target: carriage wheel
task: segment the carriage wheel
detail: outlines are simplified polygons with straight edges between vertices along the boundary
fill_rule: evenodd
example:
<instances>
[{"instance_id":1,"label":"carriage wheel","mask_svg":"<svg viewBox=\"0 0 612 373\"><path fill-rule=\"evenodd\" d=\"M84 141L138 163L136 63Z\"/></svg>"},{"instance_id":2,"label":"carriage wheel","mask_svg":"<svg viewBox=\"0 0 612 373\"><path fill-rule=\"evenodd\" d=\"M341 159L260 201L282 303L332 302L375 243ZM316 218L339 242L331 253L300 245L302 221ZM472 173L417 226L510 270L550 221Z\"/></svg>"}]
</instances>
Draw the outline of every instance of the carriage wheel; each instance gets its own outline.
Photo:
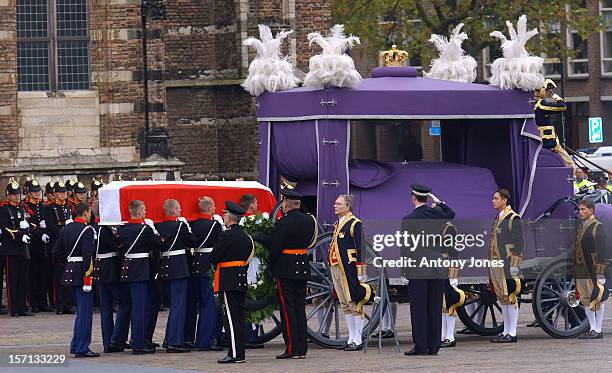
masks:
<instances>
[{"instance_id":1,"label":"carriage wheel","mask_svg":"<svg viewBox=\"0 0 612 373\"><path fill-rule=\"evenodd\" d=\"M332 238L332 233L325 233L319 237L314 247L309 250L311 256L311 277L307 283L307 305L306 314L307 318L308 334L311 341L315 342L323 347L330 348L342 346L345 342L348 334L345 324L345 319L340 308L340 304L333 291L333 284L328 265L327 249ZM379 309L384 302L363 305L366 319L361 340L365 341L367 336L375 330L379 323ZM370 246L366 245L365 261L371 266L372 260L377 254ZM382 277L384 281L384 272L379 276L368 278L367 283L377 287Z\"/></svg>"},{"instance_id":2,"label":"carriage wheel","mask_svg":"<svg viewBox=\"0 0 612 373\"><path fill-rule=\"evenodd\" d=\"M482 336L492 336L500 334L503 330L502 311L500 306L494 293L492 293L486 284L476 284L474 285L461 285L460 288L465 291L466 296L466 300L463 307L460 307L457 311L459 317L463 324L470 330Z\"/></svg>"},{"instance_id":3,"label":"carriage wheel","mask_svg":"<svg viewBox=\"0 0 612 373\"><path fill-rule=\"evenodd\" d=\"M275 311L271 318L262 322L257 332L257 337L255 341L256 344L262 344L270 341L282 333L280 322L280 315L278 311ZM261 309L271 304L275 304L277 302L275 294L272 294L262 299L253 300L246 298L245 307L248 310L256 310Z\"/></svg>"},{"instance_id":4,"label":"carriage wheel","mask_svg":"<svg viewBox=\"0 0 612 373\"><path fill-rule=\"evenodd\" d=\"M584 312L584 307L576 300L575 287L575 281L573 277L573 263L572 258L563 258L550 263L538 277L534 286L532 306L534 314L543 330L552 337L559 338L573 338L588 331L588 321Z\"/></svg>"}]
</instances>

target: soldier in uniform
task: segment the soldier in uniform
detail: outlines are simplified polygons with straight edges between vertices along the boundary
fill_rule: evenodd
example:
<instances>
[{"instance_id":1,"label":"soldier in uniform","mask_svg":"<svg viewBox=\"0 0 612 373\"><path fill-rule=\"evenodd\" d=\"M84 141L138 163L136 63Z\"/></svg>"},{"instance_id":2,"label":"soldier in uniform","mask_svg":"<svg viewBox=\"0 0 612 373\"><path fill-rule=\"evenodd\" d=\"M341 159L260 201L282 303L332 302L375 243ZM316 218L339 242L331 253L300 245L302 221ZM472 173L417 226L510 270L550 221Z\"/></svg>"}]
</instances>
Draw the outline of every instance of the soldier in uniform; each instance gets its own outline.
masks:
<instances>
[{"instance_id":1,"label":"soldier in uniform","mask_svg":"<svg viewBox=\"0 0 612 373\"><path fill-rule=\"evenodd\" d=\"M241 363L245 361L245 340L244 336L245 314L245 302L247 287L247 267L254 254L254 243L252 238L247 234L243 232L239 224L242 215L247 211L232 201L225 201L225 207L223 219L227 230L221 233L217 242L214 246L211 254L210 261L215 266L214 283L214 290L222 299L224 306L224 327L229 336L229 346L228 355L222 359L218 360L218 363Z\"/></svg>"},{"instance_id":2,"label":"soldier in uniform","mask_svg":"<svg viewBox=\"0 0 612 373\"><path fill-rule=\"evenodd\" d=\"M442 320L441 347L456 347L456 343L454 334L457 309L463 305L465 301L465 292L458 288L458 276L459 268L451 267L448 271L448 279L445 280L442 311ZM453 247L444 246L442 254L443 259L458 259L458 251ZM443 230L442 235L443 239L449 236L456 236L457 231L455 226L448 221Z\"/></svg>"},{"instance_id":3,"label":"soldier in uniform","mask_svg":"<svg viewBox=\"0 0 612 373\"><path fill-rule=\"evenodd\" d=\"M180 217L181 209L178 201L174 199L166 199L163 204L163 209L166 221L159 223L156 227L164 242L161 254L160 278L166 282L170 300L170 309L166 329L165 347L168 353L178 353L191 352L190 348L183 346L185 340L184 335L186 311L187 285L190 275L189 260L187 252L194 244L194 238L190 227L185 217Z\"/></svg>"},{"instance_id":4,"label":"soldier in uniform","mask_svg":"<svg viewBox=\"0 0 612 373\"><path fill-rule=\"evenodd\" d=\"M151 321L157 317L151 314L158 312L151 307L150 292L151 280L155 275L152 268L151 257L155 251L159 252L163 243L151 220L145 219L146 211L144 201L134 200L129 203L130 221L118 229L121 244L123 260L121 275L121 281L128 283L132 302L131 321L132 352L134 355L155 353L155 347L150 339L152 335L151 330Z\"/></svg>"},{"instance_id":5,"label":"soldier in uniform","mask_svg":"<svg viewBox=\"0 0 612 373\"><path fill-rule=\"evenodd\" d=\"M68 179L65 183L66 190L67 194L67 200L68 204L72 207L74 204L74 187L77 182L72 180L73 179Z\"/></svg>"},{"instance_id":6,"label":"soldier in uniform","mask_svg":"<svg viewBox=\"0 0 612 373\"><path fill-rule=\"evenodd\" d=\"M45 213L47 229L47 233L50 237L49 247L54 247L55 242L60 232L64 227L72 222L72 212L67 201L67 194L65 185L59 181L54 184L54 201L46 207ZM60 315L64 313L75 313L71 305L73 301L71 293L61 282L61 277L64 272L62 263L58 263L53 258L52 263L52 275L54 287L54 301L56 309L56 314Z\"/></svg>"},{"instance_id":7,"label":"soldier in uniform","mask_svg":"<svg viewBox=\"0 0 612 373\"><path fill-rule=\"evenodd\" d=\"M54 202L54 182L50 181L46 183L45 188L45 202L44 200L45 205L48 205Z\"/></svg>"},{"instance_id":8,"label":"soldier in uniform","mask_svg":"<svg viewBox=\"0 0 612 373\"><path fill-rule=\"evenodd\" d=\"M104 186L104 184L102 180L98 180L94 178L93 177L90 187L90 203L94 203L92 202L99 199L98 192L99 189Z\"/></svg>"},{"instance_id":9,"label":"soldier in uniform","mask_svg":"<svg viewBox=\"0 0 612 373\"><path fill-rule=\"evenodd\" d=\"M439 258L442 254L441 249L434 241L433 246L422 245L411 249L409 256L416 256L417 267L407 273L411 318L413 340L415 345L413 349L404 353L406 356L419 355L437 355L441 344L440 338L441 334L442 304L445 281L448 274L441 268L430 268L418 267L422 258L432 259ZM413 184L411 198L415 209L403 219L401 231L411 234L420 234L424 232L428 234L442 234L446 221L453 219L455 214L451 208L431 193L431 188L425 185ZM430 197L433 202L432 206L427 206L427 202Z\"/></svg>"},{"instance_id":10,"label":"soldier in uniform","mask_svg":"<svg viewBox=\"0 0 612 373\"><path fill-rule=\"evenodd\" d=\"M23 203L24 207L30 227L29 228L31 239L30 245L29 278L29 299L32 310L35 313L40 311L47 312L51 311L47 303L49 284L51 276L50 272L50 257L49 252L51 248L47 249L50 239L46 232L45 205L41 198L41 187L37 180L33 179L26 182L25 189L27 196Z\"/></svg>"},{"instance_id":11,"label":"soldier in uniform","mask_svg":"<svg viewBox=\"0 0 612 373\"><path fill-rule=\"evenodd\" d=\"M282 189L283 198L282 209L284 216L275 223L272 235L272 244L270 248L269 263L272 275L276 279L281 313L281 323L286 349L282 354L276 356L277 359L294 358L298 359L305 358L307 350L306 297L307 280L310 275L310 268L308 254L308 248L312 247L316 241L317 235L317 221L312 215L302 213L299 209L302 197L299 193L289 189Z\"/></svg>"},{"instance_id":12,"label":"soldier in uniform","mask_svg":"<svg viewBox=\"0 0 612 373\"><path fill-rule=\"evenodd\" d=\"M552 94L553 101L547 100L548 91L556 87L556 85L552 80L548 79L544 82L544 87L540 88L535 91L535 95L536 103L534 107L535 120L538 127L544 148L550 149L560 155L566 167L576 169L576 165L564 148L560 144L553 125L551 119L552 114L565 111L567 106L564 100L556 94Z\"/></svg>"},{"instance_id":13,"label":"soldier in uniform","mask_svg":"<svg viewBox=\"0 0 612 373\"><path fill-rule=\"evenodd\" d=\"M579 216L581 223L578 229L576 244L576 252L574 258L574 268L576 279L576 291L589 322L589 331L577 338L584 339L603 339L602 326L604 315L604 303L609 296L605 278L606 269L609 259L607 254L605 226L594 217L595 206L593 202L585 198L579 203Z\"/></svg>"},{"instance_id":14,"label":"soldier in uniform","mask_svg":"<svg viewBox=\"0 0 612 373\"><path fill-rule=\"evenodd\" d=\"M6 187L7 201L0 209L0 228L2 231L2 243L0 250L5 259L5 267L7 287L8 308L11 316L33 316L26 310L26 293L28 286L28 277L29 245L31 241L29 230L29 224L26 220L25 214L20 201L21 189L17 182L12 179Z\"/></svg>"},{"instance_id":15,"label":"soldier in uniform","mask_svg":"<svg viewBox=\"0 0 612 373\"><path fill-rule=\"evenodd\" d=\"M91 209L89 205L83 203L76 206L74 211L75 217L74 221L62 229L53 247L53 256L57 262L64 263L64 271L62 277L62 283L72 289L77 304L73 338L71 342L70 353L79 358L88 358L101 356L99 354L91 351L89 347L91 342L93 311L92 275L93 270L95 231L88 223L90 219Z\"/></svg>"},{"instance_id":16,"label":"soldier in uniform","mask_svg":"<svg viewBox=\"0 0 612 373\"><path fill-rule=\"evenodd\" d=\"M126 343L128 335L131 311L131 304L129 286L125 283L120 282L122 259L118 252L120 243L116 228L99 224L98 218L92 226L96 232L94 272L93 276L98 286L99 296L101 326L103 345L105 353L123 352L125 348L130 350L131 346ZM92 215L99 215L99 201L95 200L92 205ZM116 318L113 322L114 303L118 305Z\"/></svg>"},{"instance_id":17,"label":"soldier in uniform","mask_svg":"<svg viewBox=\"0 0 612 373\"><path fill-rule=\"evenodd\" d=\"M188 301L192 301L193 322L186 324L186 334L196 329L195 321L197 316L197 335L195 339L195 346L200 351L222 351L221 347L215 345L213 340L215 335L217 320L217 308L209 274L211 268L210 259L211 252L222 231L222 225L213 218L215 211L215 204L212 198L204 196L199 199L198 206L200 217L191 223L192 230L195 237L192 259L192 286L193 296Z\"/></svg>"},{"instance_id":18,"label":"soldier in uniform","mask_svg":"<svg viewBox=\"0 0 612 373\"><path fill-rule=\"evenodd\" d=\"M489 248L489 260L504 260L504 267L490 267L490 280L502 309L504 332L490 340L494 343L511 343L517 341L516 333L519 314L519 304L518 297L523 286L518 275L524 247L522 221L519 215L513 211L509 203L510 199L510 192L505 189L499 189L494 193L492 204L497 213L493 227Z\"/></svg>"},{"instance_id":19,"label":"soldier in uniform","mask_svg":"<svg viewBox=\"0 0 612 373\"><path fill-rule=\"evenodd\" d=\"M73 197L71 201L71 207L73 212L76 205L83 203L88 203L87 198L87 190L82 182L75 182L73 185Z\"/></svg>"},{"instance_id":20,"label":"soldier in uniform","mask_svg":"<svg viewBox=\"0 0 612 373\"><path fill-rule=\"evenodd\" d=\"M363 239L363 230L361 221L352 214L353 197L348 195L339 195L334 204L334 211L339 220L335 222L332 240L329 246L329 263L334 289L338 297L349 331L348 341L340 349L347 351L357 351L363 349L362 334L364 323L363 305L375 295L370 285L365 283L365 274L362 274L361 251Z\"/></svg>"}]
</instances>

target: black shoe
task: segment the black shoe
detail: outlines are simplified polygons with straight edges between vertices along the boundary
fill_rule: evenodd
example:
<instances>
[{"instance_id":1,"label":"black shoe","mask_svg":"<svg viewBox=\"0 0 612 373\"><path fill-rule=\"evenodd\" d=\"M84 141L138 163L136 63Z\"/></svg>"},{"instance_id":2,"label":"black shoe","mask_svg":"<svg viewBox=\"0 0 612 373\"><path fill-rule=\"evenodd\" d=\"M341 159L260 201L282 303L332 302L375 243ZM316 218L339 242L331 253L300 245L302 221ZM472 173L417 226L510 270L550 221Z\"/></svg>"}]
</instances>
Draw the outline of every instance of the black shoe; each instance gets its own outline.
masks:
<instances>
[{"instance_id":1,"label":"black shoe","mask_svg":"<svg viewBox=\"0 0 612 373\"><path fill-rule=\"evenodd\" d=\"M446 339L441 343L441 347L443 348L448 347L456 347L456 342L455 340L451 341L447 339Z\"/></svg>"},{"instance_id":2,"label":"black shoe","mask_svg":"<svg viewBox=\"0 0 612 373\"><path fill-rule=\"evenodd\" d=\"M32 307L31 310L32 313L39 313L40 310L38 309L40 308Z\"/></svg>"},{"instance_id":3,"label":"black shoe","mask_svg":"<svg viewBox=\"0 0 612 373\"><path fill-rule=\"evenodd\" d=\"M34 316L34 314L30 312L24 311L26 312L21 312L17 314L20 316Z\"/></svg>"},{"instance_id":4,"label":"black shoe","mask_svg":"<svg viewBox=\"0 0 612 373\"><path fill-rule=\"evenodd\" d=\"M7 308L1 307L0 308L0 315L3 315L8 313L6 309Z\"/></svg>"},{"instance_id":5,"label":"black shoe","mask_svg":"<svg viewBox=\"0 0 612 373\"><path fill-rule=\"evenodd\" d=\"M243 359L235 359L229 356L227 356L222 359L216 361L220 364L237 363L243 363L246 361Z\"/></svg>"},{"instance_id":6,"label":"black shoe","mask_svg":"<svg viewBox=\"0 0 612 373\"><path fill-rule=\"evenodd\" d=\"M48 307L42 307L38 309L40 310L38 311L43 312L52 312L52 309Z\"/></svg>"},{"instance_id":7,"label":"black shoe","mask_svg":"<svg viewBox=\"0 0 612 373\"><path fill-rule=\"evenodd\" d=\"M464 327L464 328L456 332L456 334L464 335L468 335L475 334L475 333L466 327Z\"/></svg>"},{"instance_id":8,"label":"black shoe","mask_svg":"<svg viewBox=\"0 0 612 373\"><path fill-rule=\"evenodd\" d=\"M327 339L331 339L329 335L330 334L325 333L321 333L321 335L322 337Z\"/></svg>"},{"instance_id":9,"label":"black shoe","mask_svg":"<svg viewBox=\"0 0 612 373\"><path fill-rule=\"evenodd\" d=\"M293 357L293 356L287 353L288 352L283 352L282 354L278 355L276 355L276 359L289 359Z\"/></svg>"},{"instance_id":10,"label":"black shoe","mask_svg":"<svg viewBox=\"0 0 612 373\"><path fill-rule=\"evenodd\" d=\"M579 339L603 339L603 335L602 333L598 333L593 330L590 330L590 331L577 337Z\"/></svg>"},{"instance_id":11,"label":"black shoe","mask_svg":"<svg viewBox=\"0 0 612 373\"><path fill-rule=\"evenodd\" d=\"M513 343L517 342L517 337L515 336L511 336L508 334L501 338L493 340L490 342L497 343Z\"/></svg>"},{"instance_id":12,"label":"black shoe","mask_svg":"<svg viewBox=\"0 0 612 373\"><path fill-rule=\"evenodd\" d=\"M438 352L437 351L435 352L428 351L427 354L428 355L434 356L438 355Z\"/></svg>"},{"instance_id":13,"label":"black shoe","mask_svg":"<svg viewBox=\"0 0 612 373\"><path fill-rule=\"evenodd\" d=\"M128 343L124 342L116 343L111 342L111 346L116 346L125 349L132 349L132 345Z\"/></svg>"},{"instance_id":14,"label":"black shoe","mask_svg":"<svg viewBox=\"0 0 612 373\"><path fill-rule=\"evenodd\" d=\"M417 348L414 348L409 351L405 352L404 353L405 356L414 356L423 355L427 355L427 352L420 352L415 349Z\"/></svg>"},{"instance_id":15,"label":"black shoe","mask_svg":"<svg viewBox=\"0 0 612 373\"><path fill-rule=\"evenodd\" d=\"M150 354L154 354L155 352L155 348L144 348L142 349L133 349L132 352L133 355L139 355Z\"/></svg>"},{"instance_id":16,"label":"black shoe","mask_svg":"<svg viewBox=\"0 0 612 373\"><path fill-rule=\"evenodd\" d=\"M350 344L345 350L346 351L359 351L363 349L363 343L362 343L358 345L354 343Z\"/></svg>"},{"instance_id":17,"label":"black shoe","mask_svg":"<svg viewBox=\"0 0 612 373\"><path fill-rule=\"evenodd\" d=\"M183 347L191 349L195 349L198 347L194 344L196 343L190 342L184 342L183 345Z\"/></svg>"},{"instance_id":18,"label":"black shoe","mask_svg":"<svg viewBox=\"0 0 612 373\"><path fill-rule=\"evenodd\" d=\"M490 339L490 342L495 343L499 342L497 341L506 337L505 336L502 332L502 334L500 334Z\"/></svg>"},{"instance_id":19,"label":"black shoe","mask_svg":"<svg viewBox=\"0 0 612 373\"><path fill-rule=\"evenodd\" d=\"M264 345L262 344L260 344L246 343L245 346L246 349L260 349L264 348Z\"/></svg>"},{"instance_id":20,"label":"black shoe","mask_svg":"<svg viewBox=\"0 0 612 373\"><path fill-rule=\"evenodd\" d=\"M100 355L99 353L91 352L93 351L89 351L83 354L75 354L75 358L90 358L99 357Z\"/></svg>"},{"instance_id":21,"label":"black shoe","mask_svg":"<svg viewBox=\"0 0 612 373\"><path fill-rule=\"evenodd\" d=\"M17 313L13 313L12 311L11 316L12 317L18 317L18 314Z\"/></svg>"},{"instance_id":22,"label":"black shoe","mask_svg":"<svg viewBox=\"0 0 612 373\"><path fill-rule=\"evenodd\" d=\"M166 352L169 353L186 353L191 352L191 349L180 346L169 346L166 348Z\"/></svg>"},{"instance_id":23,"label":"black shoe","mask_svg":"<svg viewBox=\"0 0 612 373\"><path fill-rule=\"evenodd\" d=\"M65 314L74 314L76 313L76 309L73 307L67 307L69 308L65 308L64 311Z\"/></svg>"},{"instance_id":24,"label":"black shoe","mask_svg":"<svg viewBox=\"0 0 612 373\"><path fill-rule=\"evenodd\" d=\"M349 347L350 344L349 344L347 340L344 344L338 347L335 348L338 350L344 350L348 347Z\"/></svg>"},{"instance_id":25,"label":"black shoe","mask_svg":"<svg viewBox=\"0 0 612 373\"><path fill-rule=\"evenodd\" d=\"M223 351L224 349L223 347L215 345L211 345L213 346L205 347L199 347L198 350L201 351Z\"/></svg>"},{"instance_id":26,"label":"black shoe","mask_svg":"<svg viewBox=\"0 0 612 373\"><path fill-rule=\"evenodd\" d=\"M56 315L62 315L63 313L63 311L56 310Z\"/></svg>"},{"instance_id":27,"label":"black shoe","mask_svg":"<svg viewBox=\"0 0 612 373\"><path fill-rule=\"evenodd\" d=\"M534 320L534 321L526 325L526 327L537 327L539 326L539 322L536 320Z\"/></svg>"},{"instance_id":28,"label":"black shoe","mask_svg":"<svg viewBox=\"0 0 612 373\"><path fill-rule=\"evenodd\" d=\"M123 352L124 350L123 346L120 344L116 344L111 342L107 348L105 348L105 353Z\"/></svg>"},{"instance_id":29,"label":"black shoe","mask_svg":"<svg viewBox=\"0 0 612 373\"><path fill-rule=\"evenodd\" d=\"M124 349L119 347L113 346L111 344L111 346L104 348L104 353L111 353L124 352Z\"/></svg>"},{"instance_id":30,"label":"black shoe","mask_svg":"<svg viewBox=\"0 0 612 373\"><path fill-rule=\"evenodd\" d=\"M145 341L145 345L149 346L147 347L150 348L156 348L161 346L157 343L155 343L149 340L150 341Z\"/></svg>"}]
</instances>

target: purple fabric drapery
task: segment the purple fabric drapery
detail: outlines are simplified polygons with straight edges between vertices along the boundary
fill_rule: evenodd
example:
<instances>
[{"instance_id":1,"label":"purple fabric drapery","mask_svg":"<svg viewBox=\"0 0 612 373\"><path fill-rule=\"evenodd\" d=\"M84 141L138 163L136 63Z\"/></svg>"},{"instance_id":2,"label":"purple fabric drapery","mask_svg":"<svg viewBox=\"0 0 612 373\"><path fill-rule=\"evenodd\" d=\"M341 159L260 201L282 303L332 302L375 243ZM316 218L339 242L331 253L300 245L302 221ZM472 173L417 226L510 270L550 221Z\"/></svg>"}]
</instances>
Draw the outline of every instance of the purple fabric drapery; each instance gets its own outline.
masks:
<instances>
[{"instance_id":1,"label":"purple fabric drapery","mask_svg":"<svg viewBox=\"0 0 612 373\"><path fill-rule=\"evenodd\" d=\"M259 178L259 182L264 185L270 187L269 173L270 171L269 167L270 165L270 137L271 133L270 130L271 126L270 122L259 122L258 132L259 134Z\"/></svg>"},{"instance_id":2,"label":"purple fabric drapery","mask_svg":"<svg viewBox=\"0 0 612 373\"><path fill-rule=\"evenodd\" d=\"M272 125L272 131L274 140L271 146L271 154L280 174L281 175L291 181L312 180L316 180L318 172L317 167L316 130L314 120L308 121L286 122L274 122Z\"/></svg>"},{"instance_id":3,"label":"purple fabric drapery","mask_svg":"<svg viewBox=\"0 0 612 373\"><path fill-rule=\"evenodd\" d=\"M539 154L542 148L542 144L537 126L534 119L530 118L531 119L513 120L513 141L518 142L519 140L515 138L517 133L520 134L520 139L521 145L512 148L520 151L523 156L518 156L514 154L512 155L513 162L517 162L515 169L520 169L512 176L517 178L517 181L523 180L520 190L520 203L516 210L519 214L523 215L529 205L534 202L531 198L532 185L535 175L537 164Z\"/></svg>"},{"instance_id":4,"label":"purple fabric drapery","mask_svg":"<svg viewBox=\"0 0 612 373\"><path fill-rule=\"evenodd\" d=\"M348 164L349 126L349 121L345 120L318 120L316 126L317 130L318 164L319 175L318 180L317 216L319 221L323 225L325 229L330 229L330 225L335 221L335 216L333 210L333 203L339 194L348 194L349 190L347 162Z\"/></svg>"}]
</instances>

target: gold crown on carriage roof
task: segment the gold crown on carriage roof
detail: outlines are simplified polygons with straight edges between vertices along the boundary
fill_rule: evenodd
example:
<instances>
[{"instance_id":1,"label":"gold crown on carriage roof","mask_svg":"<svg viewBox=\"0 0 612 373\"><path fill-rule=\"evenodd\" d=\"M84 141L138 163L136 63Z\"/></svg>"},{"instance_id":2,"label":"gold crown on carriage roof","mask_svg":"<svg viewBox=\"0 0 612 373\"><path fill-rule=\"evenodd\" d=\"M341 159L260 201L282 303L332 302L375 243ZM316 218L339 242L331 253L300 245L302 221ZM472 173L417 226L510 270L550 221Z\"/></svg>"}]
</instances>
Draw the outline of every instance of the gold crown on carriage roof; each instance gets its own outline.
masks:
<instances>
[{"instance_id":1,"label":"gold crown on carriage roof","mask_svg":"<svg viewBox=\"0 0 612 373\"><path fill-rule=\"evenodd\" d=\"M409 55L406 51L397 49L397 45L393 44L390 50L380 52L379 56L383 63L384 67L403 67L408 59Z\"/></svg>"}]
</instances>

